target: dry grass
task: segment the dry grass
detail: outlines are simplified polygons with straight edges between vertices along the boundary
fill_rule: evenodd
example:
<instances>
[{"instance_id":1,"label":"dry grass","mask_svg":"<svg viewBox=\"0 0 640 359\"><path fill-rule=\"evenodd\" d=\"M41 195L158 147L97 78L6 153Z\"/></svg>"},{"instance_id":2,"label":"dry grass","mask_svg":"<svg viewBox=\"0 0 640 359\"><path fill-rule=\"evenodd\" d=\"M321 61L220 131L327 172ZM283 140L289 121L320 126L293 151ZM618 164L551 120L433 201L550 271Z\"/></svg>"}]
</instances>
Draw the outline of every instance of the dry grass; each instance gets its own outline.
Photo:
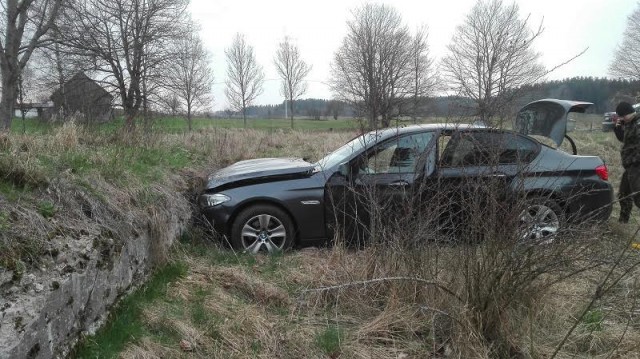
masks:
<instances>
[{"instance_id":1,"label":"dry grass","mask_svg":"<svg viewBox=\"0 0 640 359\"><path fill-rule=\"evenodd\" d=\"M164 134L158 133L106 134L92 131L70 121L46 134L0 134L0 265L13 270L32 265L39 266L42 255L52 251L49 241L58 235L74 234L97 224L119 239L132 238L133 225L150 229L159 243L167 243L165 225L172 214L165 211L162 202L175 200L176 190L188 196L190 191L194 191L207 172L235 161L256 157L287 155L315 160L353 135L349 133L331 133L321 136L310 136L302 132L269 131L209 128L184 134ZM166 260L168 248L154 245L154 259L159 265ZM46 205L59 215L50 218L42 209Z\"/></svg>"},{"instance_id":2,"label":"dry grass","mask_svg":"<svg viewBox=\"0 0 640 359\"><path fill-rule=\"evenodd\" d=\"M629 251L616 262L617 256L633 236L635 227L611 223L607 226L579 228L568 245L538 248L528 255L529 261L557 261L560 254L569 256L550 271L512 288L514 281L530 274L513 272L532 270L500 253L509 249L488 245L449 245L429 243L413 247L402 244L412 233L395 233L398 240L356 251L337 246L330 249L310 249L275 257L245 257L208 245L195 250L187 248L185 254L191 273L171 288L169 297L154 307L148 323L152 328L159 323L176 329L170 338L152 333L144 340L144 352L139 344L131 345L140 355L159 356L169 347L177 357L195 357L416 358L432 357L483 358L503 357L548 358L560 347L556 357L640 358L640 325L638 251ZM612 135L595 132L577 132L572 135L578 144L580 154L598 154L607 162L614 185L619 177L618 145ZM300 141L295 134L282 143L275 139L264 139L266 148L279 147L283 153L293 150L300 154ZM225 141L233 141L230 134L212 141L212 148L228 151ZM480 310L474 300L488 299L489 309ZM225 152L229 162L244 158L238 153ZM492 291L516 288L509 296ZM189 352L179 347L184 339L191 344ZM484 292L476 299L470 291L473 287ZM464 266L477 272L471 277L465 275ZM479 280L474 286L468 287L468 278ZM563 339L577 321L577 325L563 344ZM487 276L496 276L501 281L491 282ZM215 165L224 165L227 160L219 159ZM585 316L581 315L596 295ZM487 335L498 335L494 343ZM604 281L614 264L611 277ZM488 324L496 327L487 331Z\"/></svg>"},{"instance_id":3,"label":"dry grass","mask_svg":"<svg viewBox=\"0 0 640 359\"><path fill-rule=\"evenodd\" d=\"M173 357L218 357L241 358L253 357L356 358L422 358L426 357L491 358L496 356L491 344L474 328L472 307L433 287L417 281L393 280L390 275L411 275L404 271L397 272L397 261L408 260L396 249L386 246L386 254L374 247L356 251L337 247L329 249L308 249L278 257L246 257L205 244L196 251L190 249L193 244L187 244L184 260L189 261L189 274L170 288L168 297L147 310L147 323L153 333L140 344L131 345L127 351L136 350L137 355L162 356L171 348ZM535 293L533 297L505 309L500 315L506 338L520 351L512 355L537 358L550 357L593 294L606 268L587 271ZM597 314L582 320L557 357L639 357L640 317L637 278L640 273L636 268L598 301L591 312ZM433 248L419 256L423 269L435 264L442 268L438 276L452 286L459 282L451 279L461 276L455 254L460 247L440 247L440 260L435 262ZM627 264L637 262L637 252L625 259ZM180 342L190 342L189 351L182 349ZM413 276L427 275L418 268ZM390 278L376 283L371 278ZM447 266L441 267L445 256L449 262ZM372 269L372 260L380 263ZM465 289L455 288L457 293L463 293Z\"/></svg>"},{"instance_id":4,"label":"dry grass","mask_svg":"<svg viewBox=\"0 0 640 359\"><path fill-rule=\"evenodd\" d=\"M414 234L390 231L386 236L397 240L356 251L339 246L329 249L310 249L274 257L239 256L211 245L188 243L177 255L189 264L189 274L169 288L167 297L146 308L144 315L147 333L121 352L123 358L259 357L264 358L352 358L497 357L495 343L487 340L487 332L501 336L496 339L516 357L549 358L574 323L579 323L556 357L639 357L640 323L638 269L632 266L638 262L639 252L628 252L614 271L614 279L626 273L618 282L606 281L607 292L593 303L586 318L578 318L601 284L618 253L636 228L612 223L596 231L585 227L575 246L562 249L578 257L555 272L546 273L507 297L491 292L491 275L509 273L496 279L495 286L507 289L517 261L509 262L507 256L492 256L486 245L451 245L428 243L413 247L402 244ZM168 214L161 211L157 204L172 200L166 185L188 193L208 171L243 159L272 156L306 157L314 161L355 135L351 133L327 133L310 135L303 132L205 129L186 134L134 135L127 139L93 134L73 125L63 126L50 136L12 136L0 138L0 175L14 187L28 184L35 189L14 199L0 200L0 229L34 223L30 237L38 240L41 254L48 235L80 233L81 229L94 230L86 221L96 222L116 239L122 229L113 223L150 226L160 238ZM608 164L612 182L617 185L621 173L617 142L611 133L577 132L572 135L578 144L579 153L600 155ZM488 310L479 310L462 269L471 264L486 302ZM63 222L56 216L57 225L43 217L34 198L45 198L67 214ZM16 250L20 236L4 237L3 243ZM482 331L483 316L492 318L493 331ZM156 257L160 262L169 256L165 247L158 247ZM570 270L585 269L556 283L558 276ZM152 164L141 169L123 165L148 161ZM591 260L601 265L587 270ZM145 218L139 224L132 218Z\"/></svg>"}]
</instances>

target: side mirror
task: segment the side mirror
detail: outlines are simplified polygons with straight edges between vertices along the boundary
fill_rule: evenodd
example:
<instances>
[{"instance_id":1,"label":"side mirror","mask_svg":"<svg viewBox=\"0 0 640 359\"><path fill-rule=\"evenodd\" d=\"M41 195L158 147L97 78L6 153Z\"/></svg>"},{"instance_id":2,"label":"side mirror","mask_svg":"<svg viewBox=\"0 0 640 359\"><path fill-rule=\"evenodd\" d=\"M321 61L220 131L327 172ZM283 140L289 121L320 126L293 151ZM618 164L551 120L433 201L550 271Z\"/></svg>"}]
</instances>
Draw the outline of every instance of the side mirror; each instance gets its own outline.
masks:
<instances>
[{"instance_id":1,"label":"side mirror","mask_svg":"<svg viewBox=\"0 0 640 359\"><path fill-rule=\"evenodd\" d=\"M341 163L338 168L338 173L340 173L343 177L347 178L349 177L351 173L350 166L348 162L344 162L346 163Z\"/></svg>"}]
</instances>

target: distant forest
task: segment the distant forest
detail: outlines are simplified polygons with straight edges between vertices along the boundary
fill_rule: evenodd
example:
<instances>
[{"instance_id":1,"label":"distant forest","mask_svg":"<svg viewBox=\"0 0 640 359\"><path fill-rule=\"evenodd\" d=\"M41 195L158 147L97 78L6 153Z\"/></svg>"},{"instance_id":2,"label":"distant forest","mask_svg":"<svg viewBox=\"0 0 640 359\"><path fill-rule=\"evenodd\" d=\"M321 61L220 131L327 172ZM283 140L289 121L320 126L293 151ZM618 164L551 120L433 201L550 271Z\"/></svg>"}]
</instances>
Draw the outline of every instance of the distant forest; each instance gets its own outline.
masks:
<instances>
[{"instance_id":1,"label":"distant forest","mask_svg":"<svg viewBox=\"0 0 640 359\"><path fill-rule=\"evenodd\" d=\"M533 100L544 98L556 98L570 100L586 101L595 103L590 112L599 113L613 111L617 102L623 99L635 102L640 102L640 81L633 81L587 77L576 77L561 80L549 81L525 87L519 90L522 94L521 100L515 105L521 106ZM294 113L296 117L306 117L319 120L326 120L347 117L357 117L357 115L349 105L340 101L319 99L301 99L294 102ZM466 114L473 114L473 104L472 100L450 96L425 99L421 117L432 116L439 117ZM247 112L248 116L264 118L281 118L285 117L284 103L274 105L250 106ZM231 116L228 112L225 116Z\"/></svg>"}]
</instances>

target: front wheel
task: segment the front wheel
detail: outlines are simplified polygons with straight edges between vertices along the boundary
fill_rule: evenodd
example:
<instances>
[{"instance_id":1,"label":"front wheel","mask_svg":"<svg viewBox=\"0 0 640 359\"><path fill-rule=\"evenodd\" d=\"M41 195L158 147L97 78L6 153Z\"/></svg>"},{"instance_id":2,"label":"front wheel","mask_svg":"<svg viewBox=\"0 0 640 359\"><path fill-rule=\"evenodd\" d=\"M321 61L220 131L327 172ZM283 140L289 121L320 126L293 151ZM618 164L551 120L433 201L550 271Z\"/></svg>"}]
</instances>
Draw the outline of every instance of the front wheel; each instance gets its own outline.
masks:
<instances>
[{"instance_id":1,"label":"front wheel","mask_svg":"<svg viewBox=\"0 0 640 359\"><path fill-rule=\"evenodd\" d=\"M289 216L282 210L277 207L269 205L255 205L243 210L237 217L233 223L231 237L231 244L234 249L244 251L253 254L257 254L261 252L269 253L275 253L284 251L292 246L294 234L293 223Z\"/></svg>"},{"instance_id":2,"label":"front wheel","mask_svg":"<svg viewBox=\"0 0 640 359\"><path fill-rule=\"evenodd\" d=\"M531 241L541 243L549 243L555 239L564 222L564 216L561 209L557 203L550 198L536 197L527 200L524 208L519 215L520 233L520 239L524 241Z\"/></svg>"}]
</instances>

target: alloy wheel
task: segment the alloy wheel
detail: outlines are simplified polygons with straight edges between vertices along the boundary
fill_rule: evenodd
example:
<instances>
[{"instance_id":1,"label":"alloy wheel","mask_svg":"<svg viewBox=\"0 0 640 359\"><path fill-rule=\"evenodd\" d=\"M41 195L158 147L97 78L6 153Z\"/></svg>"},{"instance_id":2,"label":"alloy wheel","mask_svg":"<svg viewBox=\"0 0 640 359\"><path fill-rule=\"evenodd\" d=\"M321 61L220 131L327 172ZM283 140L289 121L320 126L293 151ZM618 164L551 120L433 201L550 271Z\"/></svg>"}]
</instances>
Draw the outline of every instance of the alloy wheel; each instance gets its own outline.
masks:
<instances>
[{"instance_id":1,"label":"alloy wheel","mask_svg":"<svg viewBox=\"0 0 640 359\"><path fill-rule=\"evenodd\" d=\"M273 253L282 251L287 241L287 231L281 220L274 216L267 214L259 214L248 219L243 226L240 234L242 247L248 252L255 254L261 252Z\"/></svg>"},{"instance_id":2,"label":"alloy wheel","mask_svg":"<svg viewBox=\"0 0 640 359\"><path fill-rule=\"evenodd\" d=\"M549 242L554 239L560 228L560 218L554 209L545 204L532 204L520 213L520 221L523 232L521 235L521 239L526 241Z\"/></svg>"}]
</instances>

